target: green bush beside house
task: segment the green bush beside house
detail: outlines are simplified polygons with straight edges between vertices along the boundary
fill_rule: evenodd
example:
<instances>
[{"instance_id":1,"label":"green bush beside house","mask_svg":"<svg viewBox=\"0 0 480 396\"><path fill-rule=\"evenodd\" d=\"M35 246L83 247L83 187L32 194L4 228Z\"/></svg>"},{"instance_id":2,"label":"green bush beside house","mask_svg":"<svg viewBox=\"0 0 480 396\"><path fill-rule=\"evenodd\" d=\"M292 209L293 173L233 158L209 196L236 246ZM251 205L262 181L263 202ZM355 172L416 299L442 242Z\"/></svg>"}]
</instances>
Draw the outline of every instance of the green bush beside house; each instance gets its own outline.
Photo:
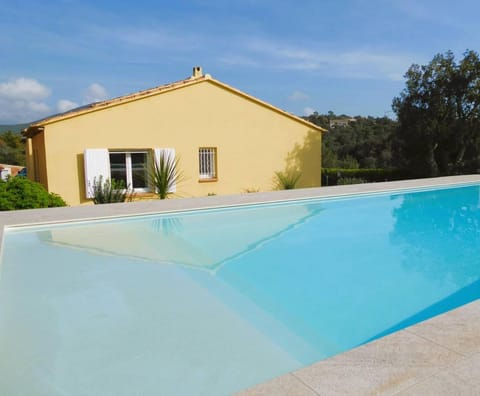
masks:
<instances>
[{"instance_id":1,"label":"green bush beside house","mask_svg":"<svg viewBox=\"0 0 480 396\"><path fill-rule=\"evenodd\" d=\"M40 184L32 181L24 177L11 177L6 181L0 180L0 211L4 211L24 209L44 208L53 207L60 207L67 206L66 202L61 197L54 193L50 193Z\"/></svg>"},{"instance_id":2,"label":"green bush beside house","mask_svg":"<svg viewBox=\"0 0 480 396\"><path fill-rule=\"evenodd\" d=\"M405 169L354 169L332 168L322 168L322 186L329 186L341 184L354 184L352 183L345 183L345 180L360 180L363 182L379 182L400 180L413 178L411 172Z\"/></svg>"}]
</instances>

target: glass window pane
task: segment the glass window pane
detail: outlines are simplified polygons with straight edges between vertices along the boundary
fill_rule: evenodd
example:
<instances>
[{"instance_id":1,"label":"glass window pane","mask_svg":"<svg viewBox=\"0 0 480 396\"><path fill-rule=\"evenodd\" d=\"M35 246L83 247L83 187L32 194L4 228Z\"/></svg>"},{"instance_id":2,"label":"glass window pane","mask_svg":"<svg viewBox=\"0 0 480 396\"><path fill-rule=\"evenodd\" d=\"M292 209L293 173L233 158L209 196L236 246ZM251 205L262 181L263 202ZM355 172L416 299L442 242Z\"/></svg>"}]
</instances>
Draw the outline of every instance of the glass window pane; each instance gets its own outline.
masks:
<instances>
[{"instance_id":1,"label":"glass window pane","mask_svg":"<svg viewBox=\"0 0 480 396\"><path fill-rule=\"evenodd\" d=\"M119 181L123 180L123 181L127 186L126 167L126 153L109 153L110 159L111 179Z\"/></svg>"},{"instance_id":2,"label":"glass window pane","mask_svg":"<svg viewBox=\"0 0 480 396\"><path fill-rule=\"evenodd\" d=\"M147 153L131 153L132 175L133 188L147 188Z\"/></svg>"}]
</instances>

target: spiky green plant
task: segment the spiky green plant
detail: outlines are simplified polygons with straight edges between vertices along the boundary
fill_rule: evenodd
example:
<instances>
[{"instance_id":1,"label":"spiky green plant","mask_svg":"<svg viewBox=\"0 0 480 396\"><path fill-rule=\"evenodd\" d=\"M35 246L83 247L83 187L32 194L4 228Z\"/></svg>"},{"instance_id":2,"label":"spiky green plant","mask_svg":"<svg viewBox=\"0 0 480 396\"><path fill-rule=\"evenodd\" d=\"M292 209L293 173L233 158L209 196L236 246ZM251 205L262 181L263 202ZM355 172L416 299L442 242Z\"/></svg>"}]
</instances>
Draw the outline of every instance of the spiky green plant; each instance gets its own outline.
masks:
<instances>
[{"instance_id":1,"label":"spiky green plant","mask_svg":"<svg viewBox=\"0 0 480 396\"><path fill-rule=\"evenodd\" d=\"M275 172L276 178L276 185L277 189L282 190L294 189L295 188L298 181L301 176L301 173L297 172Z\"/></svg>"},{"instance_id":2,"label":"spiky green plant","mask_svg":"<svg viewBox=\"0 0 480 396\"><path fill-rule=\"evenodd\" d=\"M94 204L118 203L119 202L131 201L133 199L134 195L133 191L128 187L126 187L123 180L117 180L113 179L111 180L107 178L104 180L103 176L99 176L98 180L96 176L93 181L93 185L91 187L91 192L93 196L93 200Z\"/></svg>"},{"instance_id":3,"label":"spiky green plant","mask_svg":"<svg viewBox=\"0 0 480 396\"><path fill-rule=\"evenodd\" d=\"M154 160L149 172L149 177L152 184L155 188L156 193L160 199L166 199L169 195L173 193L172 188L183 180L183 174L179 169L179 161L178 157L174 157L169 155L164 152L161 152L157 161Z\"/></svg>"}]
</instances>

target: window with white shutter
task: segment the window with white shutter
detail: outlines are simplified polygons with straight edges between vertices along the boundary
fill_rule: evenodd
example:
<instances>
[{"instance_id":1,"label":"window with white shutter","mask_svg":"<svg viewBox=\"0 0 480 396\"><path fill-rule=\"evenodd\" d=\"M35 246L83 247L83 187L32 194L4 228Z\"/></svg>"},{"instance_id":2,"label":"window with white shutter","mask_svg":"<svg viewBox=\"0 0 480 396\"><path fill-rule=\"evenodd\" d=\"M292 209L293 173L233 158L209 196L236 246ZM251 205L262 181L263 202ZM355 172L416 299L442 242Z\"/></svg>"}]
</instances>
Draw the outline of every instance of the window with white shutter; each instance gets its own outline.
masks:
<instances>
[{"instance_id":1,"label":"window with white shutter","mask_svg":"<svg viewBox=\"0 0 480 396\"><path fill-rule=\"evenodd\" d=\"M99 180L100 176L104 180L112 180L123 181L128 188L138 192L144 192L149 191L148 182L148 151L122 151L103 149L85 149L84 154L86 193L87 198L93 198L93 193L92 188L95 180Z\"/></svg>"}]
</instances>

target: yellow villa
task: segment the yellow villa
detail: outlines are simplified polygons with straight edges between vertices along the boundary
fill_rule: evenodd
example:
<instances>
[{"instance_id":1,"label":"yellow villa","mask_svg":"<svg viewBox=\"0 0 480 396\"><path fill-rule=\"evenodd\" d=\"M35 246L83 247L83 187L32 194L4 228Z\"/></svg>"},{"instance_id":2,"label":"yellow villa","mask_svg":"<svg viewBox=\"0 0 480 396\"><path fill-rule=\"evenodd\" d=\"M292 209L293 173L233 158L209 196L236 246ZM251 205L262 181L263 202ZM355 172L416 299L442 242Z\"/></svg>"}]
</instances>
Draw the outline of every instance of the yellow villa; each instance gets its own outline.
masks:
<instances>
[{"instance_id":1,"label":"yellow villa","mask_svg":"<svg viewBox=\"0 0 480 396\"><path fill-rule=\"evenodd\" d=\"M99 177L120 179L133 188L139 198L152 196L152 189L146 176L151 165L163 152L179 159L179 169L183 174L182 182L172 188L176 196L184 197L242 193L246 191L266 191L275 189L275 172L301 175L297 187L315 187L321 184L321 140L324 129L238 90L203 73L201 67L195 67L191 77L177 82L109 100L90 104L64 113L52 116L31 124L24 132L27 139L27 161L28 177L43 184L49 191L59 194L72 206L91 202L91 187L94 179Z\"/></svg>"}]
</instances>

